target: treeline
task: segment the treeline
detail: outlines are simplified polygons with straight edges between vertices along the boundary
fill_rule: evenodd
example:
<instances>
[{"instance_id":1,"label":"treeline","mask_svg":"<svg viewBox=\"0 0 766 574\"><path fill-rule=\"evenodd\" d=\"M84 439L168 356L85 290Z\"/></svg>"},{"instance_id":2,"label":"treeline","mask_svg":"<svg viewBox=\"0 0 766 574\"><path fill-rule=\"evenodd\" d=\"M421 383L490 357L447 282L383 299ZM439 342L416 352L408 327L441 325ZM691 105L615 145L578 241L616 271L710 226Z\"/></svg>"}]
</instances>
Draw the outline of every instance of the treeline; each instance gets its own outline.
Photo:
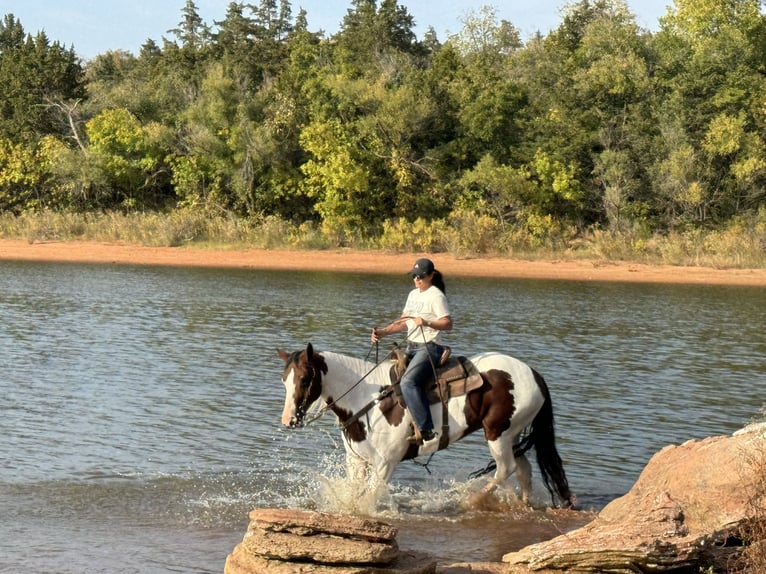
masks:
<instances>
[{"instance_id":1,"label":"treeline","mask_svg":"<svg viewBox=\"0 0 766 574\"><path fill-rule=\"evenodd\" d=\"M428 248L428 235L446 226L474 242L481 238L497 249L504 242L573 238L594 229L645 238L657 234L756 225L766 239L766 22L758 0L676 0L654 32L640 28L623 0L583 0L567 6L558 28L523 40L517 28L488 7L467 16L459 33L441 41L431 28L418 39L411 14L396 0L353 0L335 35L309 31L305 10L293 15L290 1L231 2L221 21L203 22L193 0L186 0L178 26L159 41L148 39L137 55L113 50L86 61L43 33L29 34L12 14L4 15L0 35L0 213L181 210L255 220L269 217L319 230L340 244L361 237L420 236Z\"/></svg>"}]
</instances>

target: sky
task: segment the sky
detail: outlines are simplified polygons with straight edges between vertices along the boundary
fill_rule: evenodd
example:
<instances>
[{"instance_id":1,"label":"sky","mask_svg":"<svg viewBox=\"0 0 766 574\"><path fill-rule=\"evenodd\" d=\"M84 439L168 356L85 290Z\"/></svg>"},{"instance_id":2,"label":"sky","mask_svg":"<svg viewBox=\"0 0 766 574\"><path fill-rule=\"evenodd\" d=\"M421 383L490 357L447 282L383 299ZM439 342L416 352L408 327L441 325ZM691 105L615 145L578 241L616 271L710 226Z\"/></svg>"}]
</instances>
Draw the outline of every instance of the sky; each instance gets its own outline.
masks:
<instances>
[{"instance_id":1,"label":"sky","mask_svg":"<svg viewBox=\"0 0 766 574\"><path fill-rule=\"evenodd\" d=\"M172 40L168 30L176 28L181 20L185 0L0 0L0 17L11 13L20 22L26 33L34 34L43 30L51 42L58 41L67 48L73 47L76 53L86 60L111 50L124 50L137 55L142 44L149 38L161 44L163 36ZM544 35L561 24L563 7L574 2L564 0L399 0L399 4L406 7L415 20L415 31L420 39L429 27L433 27L440 41L459 31L466 16L479 12L484 5L493 7L498 18L510 21L521 33L522 40L528 38L539 31ZM328 35L337 31L351 4L351 0L291 0L292 14L294 18L302 8L306 10L309 30L316 31L322 30ZM639 26L652 30L658 29L658 19L665 14L672 0L628 0L627 4ZM194 0L200 15L208 25L224 19L230 0ZM249 0L254 4L258 4L258 0Z\"/></svg>"}]
</instances>

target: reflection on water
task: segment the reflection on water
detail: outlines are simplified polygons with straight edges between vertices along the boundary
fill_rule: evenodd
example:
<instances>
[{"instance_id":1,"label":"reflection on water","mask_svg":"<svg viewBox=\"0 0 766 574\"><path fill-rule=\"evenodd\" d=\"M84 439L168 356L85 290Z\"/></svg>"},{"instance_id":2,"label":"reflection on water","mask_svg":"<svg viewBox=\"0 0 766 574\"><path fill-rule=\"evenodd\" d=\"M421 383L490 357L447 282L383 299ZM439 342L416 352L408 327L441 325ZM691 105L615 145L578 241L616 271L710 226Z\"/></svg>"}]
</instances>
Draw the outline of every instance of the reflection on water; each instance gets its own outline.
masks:
<instances>
[{"instance_id":1,"label":"reflection on water","mask_svg":"<svg viewBox=\"0 0 766 574\"><path fill-rule=\"evenodd\" d=\"M362 357L369 352L369 329L398 315L410 283L407 277L307 273L40 264L0 263L0 356L4 367L0 388L0 511L0 572L32 571L221 572L226 555L243 536L250 508L271 506L350 511L359 501L343 489L340 437L329 414L306 429L288 432L278 428L283 396L276 347L296 350L311 341L316 347ZM446 278L456 329L448 337L456 355L494 349L520 357L542 373L552 390L559 446L572 488L585 508L597 509L629 489L650 456L665 444L732 432L760 414L763 401L766 309L762 289ZM582 518L544 510L519 510L509 489L489 508L465 509L467 494L478 486L467 478L490 460L482 436L473 436L434 458L426 469L411 462L402 464L375 512L400 527L399 545L458 560L495 560L507 552L579 525ZM539 506L549 500L535 473Z\"/></svg>"}]
</instances>

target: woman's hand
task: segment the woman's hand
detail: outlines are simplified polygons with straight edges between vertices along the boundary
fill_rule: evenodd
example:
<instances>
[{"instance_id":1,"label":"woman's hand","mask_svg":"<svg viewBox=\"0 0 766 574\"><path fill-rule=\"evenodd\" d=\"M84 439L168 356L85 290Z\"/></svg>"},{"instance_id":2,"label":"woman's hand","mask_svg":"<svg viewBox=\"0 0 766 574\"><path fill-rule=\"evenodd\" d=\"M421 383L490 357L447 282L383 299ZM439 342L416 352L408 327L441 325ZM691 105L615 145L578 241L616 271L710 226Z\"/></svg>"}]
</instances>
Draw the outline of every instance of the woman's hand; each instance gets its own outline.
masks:
<instances>
[{"instance_id":1,"label":"woman's hand","mask_svg":"<svg viewBox=\"0 0 766 574\"><path fill-rule=\"evenodd\" d=\"M392 333L396 333L407 329L406 322L415 318L406 317L402 317L393 321L387 326L380 328L373 328L371 334L371 340L374 344L384 337Z\"/></svg>"}]
</instances>

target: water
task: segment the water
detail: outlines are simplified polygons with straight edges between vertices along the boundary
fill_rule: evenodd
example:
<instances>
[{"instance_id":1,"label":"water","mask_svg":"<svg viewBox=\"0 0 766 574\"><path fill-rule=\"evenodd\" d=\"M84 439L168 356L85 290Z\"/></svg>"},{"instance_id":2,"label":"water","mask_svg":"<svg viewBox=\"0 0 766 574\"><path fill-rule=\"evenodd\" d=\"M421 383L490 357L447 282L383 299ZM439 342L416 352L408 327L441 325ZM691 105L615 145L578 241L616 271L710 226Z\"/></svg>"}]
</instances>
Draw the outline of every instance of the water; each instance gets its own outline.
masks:
<instances>
[{"instance_id":1,"label":"water","mask_svg":"<svg viewBox=\"0 0 766 574\"><path fill-rule=\"evenodd\" d=\"M328 416L305 429L289 432L278 427L283 399L277 346L294 351L311 341L315 347L363 357L369 352L369 328L398 316L410 283L406 276L388 276L0 262L0 515L0 572L80 573L85 572L222 572L226 556L243 537L252 507L289 507L343 512L355 510L340 480L342 451L334 421ZM760 416L764 398L766 300L762 288L620 284L446 278L456 327L448 338L456 355L498 349L523 359L546 376L553 397L559 446L571 485L583 507L596 510L629 489L652 454L667 444L732 432ZM465 510L461 505L474 486L467 477L490 460L478 435L435 457L427 470L410 462L401 465L375 513L398 526L400 547L427 551L444 560L498 560L506 553L587 521L551 511L518 509L510 487L491 508ZM535 471L538 504L548 501Z\"/></svg>"}]
</instances>

